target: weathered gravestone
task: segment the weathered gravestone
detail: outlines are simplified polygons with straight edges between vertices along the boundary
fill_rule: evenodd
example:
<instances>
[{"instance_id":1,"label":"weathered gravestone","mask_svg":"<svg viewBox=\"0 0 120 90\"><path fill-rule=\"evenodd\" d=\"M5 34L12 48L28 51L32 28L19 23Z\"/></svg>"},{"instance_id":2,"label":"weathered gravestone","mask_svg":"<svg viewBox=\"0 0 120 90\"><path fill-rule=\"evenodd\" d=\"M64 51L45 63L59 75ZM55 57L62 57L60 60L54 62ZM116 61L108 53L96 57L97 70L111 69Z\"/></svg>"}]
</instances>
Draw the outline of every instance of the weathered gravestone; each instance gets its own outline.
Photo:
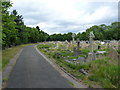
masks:
<instances>
[{"instance_id":1,"label":"weathered gravestone","mask_svg":"<svg viewBox=\"0 0 120 90\"><path fill-rule=\"evenodd\" d=\"M96 56L94 55L96 55L93 51L93 38L95 38L94 33L93 35L93 31L91 31L89 35L90 48L90 52L88 54L87 61L91 61L96 59Z\"/></svg>"},{"instance_id":2,"label":"weathered gravestone","mask_svg":"<svg viewBox=\"0 0 120 90\"><path fill-rule=\"evenodd\" d=\"M80 62L84 63L85 62L85 58L83 57L78 57L77 62L79 62L80 64Z\"/></svg>"},{"instance_id":3,"label":"weathered gravestone","mask_svg":"<svg viewBox=\"0 0 120 90\"><path fill-rule=\"evenodd\" d=\"M66 40L65 39L66 49L67 50L68 50L69 44L70 43Z\"/></svg>"},{"instance_id":4,"label":"weathered gravestone","mask_svg":"<svg viewBox=\"0 0 120 90\"><path fill-rule=\"evenodd\" d=\"M75 33L73 33L72 36L73 41L72 42L72 46L74 49L75 39Z\"/></svg>"},{"instance_id":5,"label":"weathered gravestone","mask_svg":"<svg viewBox=\"0 0 120 90\"><path fill-rule=\"evenodd\" d=\"M75 56L83 54L82 53L80 49L80 41L81 40L77 39L77 47L73 47L73 50L75 54Z\"/></svg>"}]
</instances>

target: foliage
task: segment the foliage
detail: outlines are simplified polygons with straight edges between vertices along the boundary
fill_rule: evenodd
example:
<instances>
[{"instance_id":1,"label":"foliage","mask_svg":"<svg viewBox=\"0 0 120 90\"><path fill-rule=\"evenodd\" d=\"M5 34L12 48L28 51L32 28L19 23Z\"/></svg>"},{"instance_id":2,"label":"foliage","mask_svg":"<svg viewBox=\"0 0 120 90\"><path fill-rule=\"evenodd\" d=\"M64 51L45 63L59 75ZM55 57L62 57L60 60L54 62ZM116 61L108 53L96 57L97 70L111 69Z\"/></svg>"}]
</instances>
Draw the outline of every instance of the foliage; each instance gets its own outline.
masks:
<instances>
[{"instance_id":1,"label":"foliage","mask_svg":"<svg viewBox=\"0 0 120 90\"><path fill-rule=\"evenodd\" d=\"M11 6L12 8L12 3L10 2L2 2L2 6L1 4L2 10L2 14L1 12L2 16L2 48L5 49L7 47L15 46L17 45L29 43L33 43L46 41L49 35L43 31L41 30L40 30L38 26L35 28L28 27L25 25L24 24L22 15L19 15L17 11L15 10L14 9L11 13L8 11Z\"/></svg>"},{"instance_id":2,"label":"foliage","mask_svg":"<svg viewBox=\"0 0 120 90\"><path fill-rule=\"evenodd\" d=\"M76 35L75 39L78 38L81 40L89 40L89 34L92 30L95 35L95 38L93 39L98 40L120 40L120 36L119 38L120 34L120 27L119 29L120 25L120 22L113 22L112 24L107 26L108 25L103 24L98 26L96 25L93 26L85 30L87 31L80 33L80 32ZM54 34L49 36L50 39L48 40L53 41L63 41L68 40L68 41L72 40L72 33L70 32L71 33L63 34Z\"/></svg>"}]
</instances>

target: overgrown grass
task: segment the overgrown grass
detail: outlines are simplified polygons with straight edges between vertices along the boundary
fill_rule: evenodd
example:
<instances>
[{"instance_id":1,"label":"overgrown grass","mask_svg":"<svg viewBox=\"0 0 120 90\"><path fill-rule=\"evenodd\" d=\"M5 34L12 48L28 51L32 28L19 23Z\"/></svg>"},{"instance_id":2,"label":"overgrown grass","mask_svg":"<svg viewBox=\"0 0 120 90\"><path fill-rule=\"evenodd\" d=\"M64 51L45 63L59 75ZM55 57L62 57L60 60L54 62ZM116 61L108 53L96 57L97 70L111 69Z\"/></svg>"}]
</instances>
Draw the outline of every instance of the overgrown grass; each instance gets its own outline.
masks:
<instances>
[{"instance_id":1,"label":"overgrown grass","mask_svg":"<svg viewBox=\"0 0 120 90\"><path fill-rule=\"evenodd\" d=\"M50 45L45 44L41 44L36 47L40 48L38 49L47 48L45 49L50 48Z\"/></svg>"},{"instance_id":2,"label":"overgrown grass","mask_svg":"<svg viewBox=\"0 0 120 90\"><path fill-rule=\"evenodd\" d=\"M31 44L23 44L25 45L21 45L10 48L6 49L2 51L2 69L4 69L12 58L24 47L29 45L33 45Z\"/></svg>"},{"instance_id":3,"label":"overgrown grass","mask_svg":"<svg viewBox=\"0 0 120 90\"><path fill-rule=\"evenodd\" d=\"M87 63L84 65L88 68L84 68L89 70L91 74L88 79L92 81L99 82L100 83L102 87L107 88L117 88L118 86L118 74L119 76L118 71L118 65L115 65L111 63L110 62L111 59L109 58L103 58L105 59L101 59Z\"/></svg>"},{"instance_id":4,"label":"overgrown grass","mask_svg":"<svg viewBox=\"0 0 120 90\"><path fill-rule=\"evenodd\" d=\"M49 57L55 59L55 61L59 66L64 68L66 71L70 73L77 78L82 79L84 83L88 84L89 87L93 87L93 85L97 85L97 84L103 87L104 88L117 88L118 86L118 76L119 74L120 76L120 72L118 75L118 65L118 64L113 62L115 61L107 57L102 58L97 60L84 63L82 63L78 64L65 62L63 58L60 57L63 56L70 56L70 58L79 58L72 55L74 54L70 54L65 51L60 51L52 52L50 51L44 52L44 50L42 49L44 53L45 54ZM83 69L89 72L89 75L85 75L79 72L80 69ZM87 49L82 49L82 51L84 54L88 54L86 53L90 51ZM109 49L104 49L105 51L109 51Z\"/></svg>"}]
</instances>

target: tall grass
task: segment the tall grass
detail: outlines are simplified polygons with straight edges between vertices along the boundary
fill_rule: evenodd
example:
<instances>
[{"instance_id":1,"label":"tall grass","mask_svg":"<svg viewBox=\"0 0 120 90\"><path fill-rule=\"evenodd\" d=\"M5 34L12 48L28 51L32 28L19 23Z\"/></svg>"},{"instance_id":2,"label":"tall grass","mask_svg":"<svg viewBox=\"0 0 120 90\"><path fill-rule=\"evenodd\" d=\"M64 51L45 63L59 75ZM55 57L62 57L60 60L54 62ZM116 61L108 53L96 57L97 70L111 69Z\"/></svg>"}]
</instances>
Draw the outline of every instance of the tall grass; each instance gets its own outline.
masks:
<instances>
[{"instance_id":1,"label":"tall grass","mask_svg":"<svg viewBox=\"0 0 120 90\"><path fill-rule=\"evenodd\" d=\"M86 69L90 69L89 70L91 74L88 78L88 79L93 81L98 82L100 83L102 87L107 88L113 88L118 87L118 65L113 64L109 62L110 58L106 58L98 60L97 60L85 65L85 66L89 66L90 67Z\"/></svg>"}]
</instances>

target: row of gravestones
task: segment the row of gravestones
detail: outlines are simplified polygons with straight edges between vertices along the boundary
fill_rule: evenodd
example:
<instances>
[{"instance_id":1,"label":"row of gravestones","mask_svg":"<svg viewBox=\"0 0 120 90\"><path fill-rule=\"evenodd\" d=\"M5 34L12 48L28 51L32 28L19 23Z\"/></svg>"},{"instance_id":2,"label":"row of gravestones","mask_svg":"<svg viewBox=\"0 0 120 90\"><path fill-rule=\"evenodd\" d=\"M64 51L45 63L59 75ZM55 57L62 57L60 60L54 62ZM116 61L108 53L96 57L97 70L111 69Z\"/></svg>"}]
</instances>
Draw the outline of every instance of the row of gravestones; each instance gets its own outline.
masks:
<instances>
[{"instance_id":1,"label":"row of gravestones","mask_svg":"<svg viewBox=\"0 0 120 90\"><path fill-rule=\"evenodd\" d=\"M85 61L83 62L87 61L96 60L96 54L101 53L107 53L104 51L100 51L96 53L93 52L93 38L95 37L93 33L94 32L90 32L90 37L89 42L85 41L87 42L83 41L83 43L90 43L90 52L88 54L87 59L83 58L84 57L79 57L78 60L81 61ZM74 36L75 38L74 34L72 35L73 41L72 42L73 50L75 54L75 55L79 55L83 53L81 51L80 48L80 42L78 38L77 41L77 47L74 47L75 41ZM66 39L65 43L66 47L66 51L67 49L68 51L69 43ZM110 46L109 43L111 42L106 40L105 42L102 42L102 44L107 43L109 49ZM99 45L97 45L97 49L100 49L102 47ZM57 42L56 45L57 43L56 48L58 49L59 48L59 44ZM100 43L100 41L97 41L97 43ZM115 41L114 42L115 44Z\"/></svg>"}]
</instances>

